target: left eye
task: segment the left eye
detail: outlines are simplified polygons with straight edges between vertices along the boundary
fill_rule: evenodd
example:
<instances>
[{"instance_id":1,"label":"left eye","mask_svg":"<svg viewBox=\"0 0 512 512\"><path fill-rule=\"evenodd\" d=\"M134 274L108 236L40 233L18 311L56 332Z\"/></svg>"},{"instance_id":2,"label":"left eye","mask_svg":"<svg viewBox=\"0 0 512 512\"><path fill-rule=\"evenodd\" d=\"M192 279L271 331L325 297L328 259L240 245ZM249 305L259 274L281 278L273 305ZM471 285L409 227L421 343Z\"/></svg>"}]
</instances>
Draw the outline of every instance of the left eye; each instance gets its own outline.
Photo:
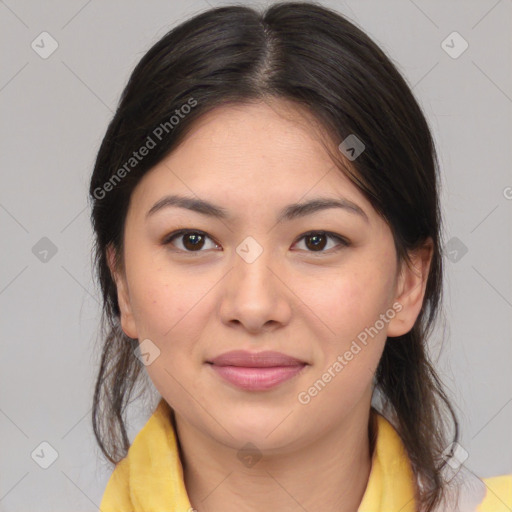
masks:
<instances>
[{"instance_id":1,"label":"left eye","mask_svg":"<svg viewBox=\"0 0 512 512\"><path fill-rule=\"evenodd\" d=\"M205 245L207 239L213 242L213 248L220 247L212 238L202 231L186 230L180 230L169 235L162 241L163 245L173 244L175 239L181 239L182 248L177 248L185 252L201 252ZM325 249L328 239L334 240L338 242L338 246L335 245L335 251L350 244L347 240L336 234L323 231L311 231L300 236L295 244L304 239L306 240L305 244L308 249L314 248L306 252L327 252Z\"/></svg>"},{"instance_id":2,"label":"left eye","mask_svg":"<svg viewBox=\"0 0 512 512\"><path fill-rule=\"evenodd\" d=\"M334 240L338 242L338 246L336 246L332 252L336 251L344 247L349 245L348 241L344 239L340 236L335 234L322 231L313 231L306 233L299 238L299 240L305 239L306 241L305 245L309 248L313 247L313 250L307 252L319 252L321 253L329 251L323 250L327 244L325 240L329 239Z\"/></svg>"}]
</instances>

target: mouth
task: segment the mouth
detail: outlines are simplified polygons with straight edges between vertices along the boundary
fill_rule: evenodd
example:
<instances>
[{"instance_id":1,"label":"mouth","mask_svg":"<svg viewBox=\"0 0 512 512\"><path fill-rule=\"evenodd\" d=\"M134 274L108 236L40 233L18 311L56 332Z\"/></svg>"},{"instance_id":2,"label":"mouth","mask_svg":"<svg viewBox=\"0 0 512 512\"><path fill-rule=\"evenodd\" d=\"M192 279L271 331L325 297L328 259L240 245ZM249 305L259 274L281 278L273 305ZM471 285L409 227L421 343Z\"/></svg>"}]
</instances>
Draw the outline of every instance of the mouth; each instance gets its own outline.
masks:
<instances>
[{"instance_id":1,"label":"mouth","mask_svg":"<svg viewBox=\"0 0 512 512\"><path fill-rule=\"evenodd\" d=\"M249 391L265 391L273 388L299 374L309 363L279 352L267 351L256 353L244 351L232 351L220 355L206 362L219 377L238 388Z\"/></svg>"}]
</instances>

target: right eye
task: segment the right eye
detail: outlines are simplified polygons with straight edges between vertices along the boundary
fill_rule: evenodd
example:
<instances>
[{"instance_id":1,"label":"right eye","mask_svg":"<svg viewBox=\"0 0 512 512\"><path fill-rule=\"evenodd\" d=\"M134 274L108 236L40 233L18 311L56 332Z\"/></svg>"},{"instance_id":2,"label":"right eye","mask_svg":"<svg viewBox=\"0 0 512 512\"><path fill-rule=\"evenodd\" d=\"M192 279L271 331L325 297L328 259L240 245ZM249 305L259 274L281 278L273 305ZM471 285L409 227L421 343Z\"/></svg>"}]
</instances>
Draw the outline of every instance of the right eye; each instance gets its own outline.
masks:
<instances>
[{"instance_id":1,"label":"right eye","mask_svg":"<svg viewBox=\"0 0 512 512\"><path fill-rule=\"evenodd\" d=\"M162 242L163 245L172 245L176 247L174 243L175 239L179 239L182 247L178 247L179 251L188 253L201 252L206 252L201 250L204 246L207 239L211 240L215 248L220 246L209 236L204 232L199 230L185 229L180 229L182 230L174 231L165 237Z\"/></svg>"}]
</instances>

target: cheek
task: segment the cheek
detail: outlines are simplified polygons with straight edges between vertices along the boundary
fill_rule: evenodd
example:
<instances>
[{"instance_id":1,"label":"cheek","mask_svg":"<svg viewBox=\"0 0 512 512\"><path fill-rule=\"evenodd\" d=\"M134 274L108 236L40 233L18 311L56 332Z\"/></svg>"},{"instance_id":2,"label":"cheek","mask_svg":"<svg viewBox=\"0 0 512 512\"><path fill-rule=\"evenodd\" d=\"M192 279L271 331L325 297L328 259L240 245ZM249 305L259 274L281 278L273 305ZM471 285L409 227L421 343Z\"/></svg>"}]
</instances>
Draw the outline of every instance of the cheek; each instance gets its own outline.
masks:
<instances>
[{"instance_id":1,"label":"cheek","mask_svg":"<svg viewBox=\"0 0 512 512\"><path fill-rule=\"evenodd\" d=\"M177 313L176 308L178 304L178 298L176 294L168 284L162 280L159 272L144 272L132 280L131 290L131 301L133 309L133 313L139 332L147 337L153 336L161 338L163 334L171 328L177 320Z\"/></svg>"},{"instance_id":2,"label":"cheek","mask_svg":"<svg viewBox=\"0 0 512 512\"><path fill-rule=\"evenodd\" d=\"M200 353L200 341L207 325L211 320L214 313L215 303L212 287L220 277L211 273L200 274L197 269L173 270L163 264L156 266L153 262L153 267L142 265L138 267L146 270L133 276L130 289L132 300L134 318L141 340L149 337L161 350L161 360L173 373L180 372L182 368L194 365L204 356Z\"/></svg>"},{"instance_id":3,"label":"cheek","mask_svg":"<svg viewBox=\"0 0 512 512\"><path fill-rule=\"evenodd\" d=\"M197 369L202 354L198 351L201 334L204 330L205 322L211 317L210 304L205 296L211 287L203 279L188 277L176 272L171 276L157 269L153 272L146 272L133 281L132 292L133 313L141 341L148 338L160 349L159 355L150 365L146 366L146 370L155 387L168 402L182 410L186 410L190 405L188 399L184 399L189 393L193 396L201 396L200 383L190 377ZM183 383L186 383L187 393L183 393Z\"/></svg>"},{"instance_id":4,"label":"cheek","mask_svg":"<svg viewBox=\"0 0 512 512\"><path fill-rule=\"evenodd\" d=\"M378 267L358 265L358 267L347 268L330 274L327 280L311 280L302 290L299 295L310 312L308 314L320 319L319 325L323 326L324 338L326 337L333 341L348 342L355 337L367 327L373 325L381 313L384 313L389 306L391 281L387 272Z\"/></svg>"},{"instance_id":5,"label":"cheek","mask_svg":"<svg viewBox=\"0 0 512 512\"><path fill-rule=\"evenodd\" d=\"M127 266L127 273L129 277L129 283L130 299L134 318L139 334L139 339L143 336L163 341L167 334L171 333L180 326L180 321L191 309L196 301L198 280L193 277L189 272L173 271L168 262L165 252L142 241L134 244L135 236L131 236L130 240L133 244L126 251L130 256Z\"/></svg>"},{"instance_id":6,"label":"cheek","mask_svg":"<svg viewBox=\"0 0 512 512\"><path fill-rule=\"evenodd\" d=\"M371 382L386 342L388 325L395 312L391 307L393 296L394 271L393 260L394 254L390 251L389 258L384 257L378 261L374 258L360 258L357 265L336 279L332 279L325 301L326 320L337 335L336 343L325 344L323 371L331 368L331 372L337 375L336 381L331 387L332 395L326 394L325 399L338 399L336 390L349 389L355 394L362 393L366 386ZM341 365L332 366L337 360Z\"/></svg>"},{"instance_id":7,"label":"cheek","mask_svg":"<svg viewBox=\"0 0 512 512\"><path fill-rule=\"evenodd\" d=\"M317 335L318 342L316 354L317 366L301 391L310 402L307 406L312 418L324 415L334 421L357 405L369 390L386 341L387 324L380 325L379 316L387 311L389 298L388 287L390 282L381 271L367 269L363 271L356 271L333 277L321 294L319 289L310 295L312 311L318 312L323 321L314 325L320 325ZM324 329L326 324L330 330ZM311 426L315 425L312 419Z\"/></svg>"},{"instance_id":8,"label":"cheek","mask_svg":"<svg viewBox=\"0 0 512 512\"><path fill-rule=\"evenodd\" d=\"M177 274L171 282L168 278L157 272L153 275L146 274L140 281L138 285L133 287L133 294L134 316L139 330L162 340L182 331L186 327L191 328L191 318L200 313L202 307L200 303L202 287L193 285L190 280L179 278Z\"/></svg>"}]
</instances>

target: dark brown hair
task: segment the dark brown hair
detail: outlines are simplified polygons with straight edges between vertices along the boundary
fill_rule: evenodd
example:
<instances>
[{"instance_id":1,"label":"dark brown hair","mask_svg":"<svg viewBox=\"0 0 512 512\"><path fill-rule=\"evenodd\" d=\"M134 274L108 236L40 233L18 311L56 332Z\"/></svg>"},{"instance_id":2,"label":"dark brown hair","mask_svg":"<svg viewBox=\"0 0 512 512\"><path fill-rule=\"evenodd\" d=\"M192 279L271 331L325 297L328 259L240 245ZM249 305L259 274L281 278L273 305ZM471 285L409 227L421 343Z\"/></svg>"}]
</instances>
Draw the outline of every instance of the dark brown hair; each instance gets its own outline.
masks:
<instances>
[{"instance_id":1,"label":"dark brown hair","mask_svg":"<svg viewBox=\"0 0 512 512\"><path fill-rule=\"evenodd\" d=\"M442 228L438 193L439 167L434 143L425 118L406 81L383 51L357 26L338 13L313 2L285 2L272 5L262 13L245 6L225 6L204 11L171 30L144 54L131 75L100 147L90 183L91 217L95 235L95 268L103 299L101 363L95 386L92 417L93 430L102 452L114 464L126 455L129 445L124 416L126 407L144 369L133 351L137 343L122 332L115 285L107 263L106 252L108 245L114 246L119 268L123 265L123 229L131 195L143 175L175 149L201 116L219 106L271 98L291 101L310 112L337 145L352 133L365 144L365 150L347 167L340 155L332 155L340 170L348 175L392 229L398 261L408 262L408 252L420 247L430 237L433 242L433 255L422 309L410 333L387 340L375 377L376 388L382 399L382 410L399 432L416 473L423 483L418 500L427 512L439 503L446 488L440 471L446 463L442 453L446 446L459 439L459 427L454 410L430 361L426 345L441 306L442 294ZM157 143L141 160L131 161L132 153L147 143L149 137ZM453 427L453 438L448 442L448 427Z\"/></svg>"}]
</instances>

